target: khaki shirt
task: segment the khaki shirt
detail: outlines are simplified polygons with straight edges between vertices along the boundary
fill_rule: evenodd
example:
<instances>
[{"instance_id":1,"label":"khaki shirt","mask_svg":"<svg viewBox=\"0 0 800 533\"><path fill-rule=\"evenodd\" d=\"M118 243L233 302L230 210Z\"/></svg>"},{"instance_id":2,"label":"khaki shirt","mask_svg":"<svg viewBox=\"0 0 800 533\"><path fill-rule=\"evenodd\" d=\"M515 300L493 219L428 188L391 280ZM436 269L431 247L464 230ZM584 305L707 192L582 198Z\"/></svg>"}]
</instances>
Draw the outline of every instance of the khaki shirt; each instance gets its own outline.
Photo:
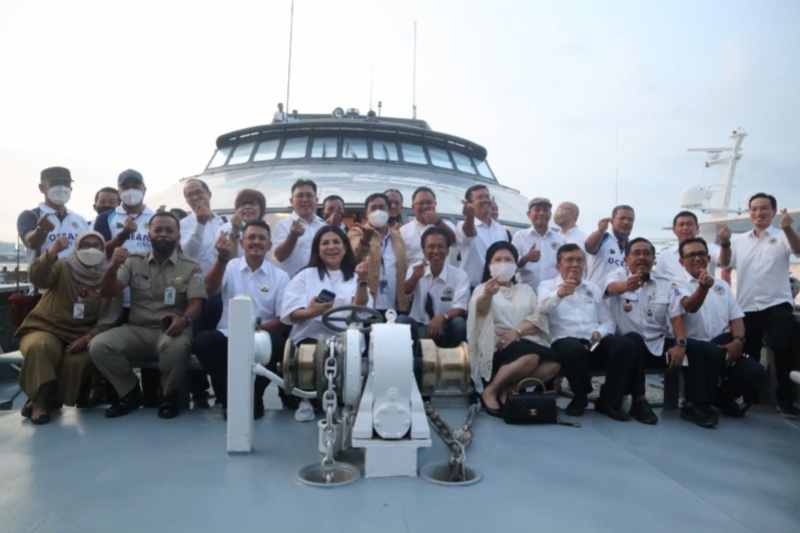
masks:
<instances>
[{"instance_id":1,"label":"khaki shirt","mask_svg":"<svg viewBox=\"0 0 800 533\"><path fill-rule=\"evenodd\" d=\"M129 324L147 327L160 328L160 320L166 312L184 316L190 298L206 298L204 286L203 274L198 262L185 254L176 251L160 265L151 252L145 253L133 253L119 268L117 278L124 286L130 286L131 294ZM174 303L167 303L172 293L174 288Z\"/></svg>"}]
</instances>

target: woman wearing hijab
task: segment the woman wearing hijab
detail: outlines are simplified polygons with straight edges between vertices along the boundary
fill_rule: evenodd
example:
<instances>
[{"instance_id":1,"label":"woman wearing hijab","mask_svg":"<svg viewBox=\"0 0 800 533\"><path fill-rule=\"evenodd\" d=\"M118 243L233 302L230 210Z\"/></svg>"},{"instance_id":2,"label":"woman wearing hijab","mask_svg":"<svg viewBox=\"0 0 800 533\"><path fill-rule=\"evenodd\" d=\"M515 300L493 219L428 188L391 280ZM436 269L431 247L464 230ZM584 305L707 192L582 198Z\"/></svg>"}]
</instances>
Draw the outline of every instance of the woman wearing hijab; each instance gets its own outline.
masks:
<instances>
[{"instance_id":1,"label":"woman wearing hijab","mask_svg":"<svg viewBox=\"0 0 800 533\"><path fill-rule=\"evenodd\" d=\"M73 253L63 259L58 259L58 254L69 247L69 239L61 237L30 266L30 280L35 286L48 289L14 335L24 358L19 380L20 386L29 399L20 413L37 425L49 423L51 409L61 405L75 405L81 386L89 383L93 369L87 347L93 336L112 327L121 312L121 299L107 300L100 297L100 280L107 267L104 238L98 232L89 231L81 234L76 239Z\"/></svg>"}]
</instances>

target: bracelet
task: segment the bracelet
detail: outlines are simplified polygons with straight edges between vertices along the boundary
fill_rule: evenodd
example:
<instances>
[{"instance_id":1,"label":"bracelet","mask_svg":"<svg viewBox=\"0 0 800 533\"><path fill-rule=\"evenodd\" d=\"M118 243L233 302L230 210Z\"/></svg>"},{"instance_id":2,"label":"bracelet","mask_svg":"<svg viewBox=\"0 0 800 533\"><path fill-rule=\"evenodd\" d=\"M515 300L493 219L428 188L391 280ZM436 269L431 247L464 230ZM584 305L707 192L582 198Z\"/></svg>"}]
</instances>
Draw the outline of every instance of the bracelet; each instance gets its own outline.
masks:
<instances>
[{"instance_id":1,"label":"bracelet","mask_svg":"<svg viewBox=\"0 0 800 533\"><path fill-rule=\"evenodd\" d=\"M442 315L445 321L446 322L450 320L450 318L445 311L444 313L443 311Z\"/></svg>"},{"instance_id":2,"label":"bracelet","mask_svg":"<svg viewBox=\"0 0 800 533\"><path fill-rule=\"evenodd\" d=\"M217 257L217 261L224 264L229 262L229 259L223 259L218 253Z\"/></svg>"},{"instance_id":3,"label":"bracelet","mask_svg":"<svg viewBox=\"0 0 800 533\"><path fill-rule=\"evenodd\" d=\"M523 337L523 334L520 328L518 327L514 327L513 330L518 334L519 338Z\"/></svg>"}]
</instances>

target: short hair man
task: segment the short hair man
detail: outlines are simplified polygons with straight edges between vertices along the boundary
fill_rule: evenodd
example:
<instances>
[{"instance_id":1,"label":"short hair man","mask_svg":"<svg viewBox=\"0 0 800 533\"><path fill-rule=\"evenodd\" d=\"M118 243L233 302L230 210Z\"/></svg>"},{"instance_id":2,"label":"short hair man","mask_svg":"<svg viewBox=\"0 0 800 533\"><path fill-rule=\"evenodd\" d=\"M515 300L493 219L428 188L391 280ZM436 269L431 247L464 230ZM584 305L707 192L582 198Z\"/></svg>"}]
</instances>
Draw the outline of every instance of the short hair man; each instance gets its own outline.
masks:
<instances>
[{"instance_id":1,"label":"short hair man","mask_svg":"<svg viewBox=\"0 0 800 533\"><path fill-rule=\"evenodd\" d=\"M687 336L696 340L710 342L720 351L722 364L720 371L723 381L717 390L712 402L714 406L729 416L737 418L743 417L746 410L739 407L735 399L757 387L759 382L766 377L766 371L757 360L744 355L745 333L744 314L738 304L729 285L709 275L708 268L712 260L705 239L694 237L682 241L679 246L680 262L685 269L680 276L673 279L685 296L680 300L686 312L685 319Z\"/></svg>"},{"instance_id":2,"label":"short hair man","mask_svg":"<svg viewBox=\"0 0 800 533\"><path fill-rule=\"evenodd\" d=\"M216 262L216 251L213 245L216 241L223 225L226 221L211 210L210 203L212 194L207 184L202 180L194 178L186 181L183 188L184 197L193 212L180 221L181 245L182 251L199 262L203 272L208 272Z\"/></svg>"},{"instance_id":3,"label":"short hair man","mask_svg":"<svg viewBox=\"0 0 800 533\"><path fill-rule=\"evenodd\" d=\"M322 215L321 217L327 225L331 225L339 228L346 233L350 230L343 222L345 214L344 200L341 196L335 195L329 195L322 201Z\"/></svg>"},{"instance_id":4,"label":"short hair man","mask_svg":"<svg viewBox=\"0 0 800 533\"><path fill-rule=\"evenodd\" d=\"M317 187L313 181L300 179L292 185L290 202L293 208L291 216L283 219L276 225L273 237L275 246L273 254L283 270L292 277L303 268L308 265L311 255L311 246L314 236L318 230L325 226L325 221L315 214L317 199Z\"/></svg>"},{"instance_id":5,"label":"short hair man","mask_svg":"<svg viewBox=\"0 0 800 533\"><path fill-rule=\"evenodd\" d=\"M277 110L273 114L272 123L282 123L287 122L287 117L284 111L284 107L282 103L277 103Z\"/></svg>"},{"instance_id":6,"label":"short hair man","mask_svg":"<svg viewBox=\"0 0 800 533\"><path fill-rule=\"evenodd\" d=\"M553 216L553 221L560 229L560 233L564 238L567 243L574 243L579 245L582 250L585 250L585 245L588 235L577 226L577 220L579 216L579 209L576 203L570 202L562 202L557 208Z\"/></svg>"},{"instance_id":7,"label":"short hair man","mask_svg":"<svg viewBox=\"0 0 800 533\"><path fill-rule=\"evenodd\" d=\"M508 240L505 228L491 217L491 209L493 198L489 190L485 185L477 184L466 190L462 213L465 219L456 225L456 237L461 255L460 268L468 274L470 287L474 288L480 283L483 272L486 252L493 242Z\"/></svg>"},{"instance_id":8,"label":"short hair man","mask_svg":"<svg viewBox=\"0 0 800 533\"><path fill-rule=\"evenodd\" d=\"M654 270L663 274L670 279L678 279L684 277L685 270L681 262L679 248L681 243L689 239L693 239L699 235L699 226L697 216L690 211L680 211L673 219L672 231L678 239L678 243L662 251L659 255ZM730 258L731 233L725 224L722 224L718 233L718 240L721 245L707 244L709 254L711 259L708 265L708 274L714 277L718 261L727 264Z\"/></svg>"},{"instance_id":9,"label":"short hair man","mask_svg":"<svg viewBox=\"0 0 800 533\"><path fill-rule=\"evenodd\" d=\"M421 246L421 236L428 227L438 227L444 230L450 237L450 242L455 242L455 226L449 221L438 216L436 210L437 201L434 191L427 187L423 186L416 189L412 195L412 208L415 214L415 219L403 225L399 230L404 242L408 264L412 265L424 261L424 257Z\"/></svg>"},{"instance_id":10,"label":"short hair man","mask_svg":"<svg viewBox=\"0 0 800 533\"><path fill-rule=\"evenodd\" d=\"M20 239L26 246L28 264L32 264L36 257L47 251L59 237L68 237L70 245L60 253L59 257L63 258L72 253L75 240L78 235L88 230L89 226L83 217L67 208L67 204L71 198L72 186L73 181L69 169L62 167L52 167L42 170L40 177L39 191L44 194L44 201L32 210L25 210L17 218L17 228Z\"/></svg>"},{"instance_id":11,"label":"short hair man","mask_svg":"<svg viewBox=\"0 0 800 533\"><path fill-rule=\"evenodd\" d=\"M587 278L598 286L603 287L606 281L606 277L610 272L625 266L624 253L628 240L633 228L635 217L634 209L627 205L619 205L613 208L611 218L601 219L598 223L598 229L589 236L585 243L585 249L588 254L588 269ZM611 224L611 232L607 230Z\"/></svg>"},{"instance_id":12,"label":"short hair man","mask_svg":"<svg viewBox=\"0 0 800 533\"><path fill-rule=\"evenodd\" d=\"M389 225L395 229L399 229L404 223L402 214L404 198L401 192L396 189L387 189L384 193L389 200Z\"/></svg>"},{"instance_id":13,"label":"short hair man","mask_svg":"<svg viewBox=\"0 0 800 533\"><path fill-rule=\"evenodd\" d=\"M115 209L97 217L94 223L94 230L99 232L106 240L106 250L110 259L116 248L121 247L133 253L146 253L150 251L150 243L148 222L156 213L144 203L146 188L141 172L131 169L127 169L118 175L118 190L122 204ZM127 308L127 297L125 304Z\"/></svg>"},{"instance_id":14,"label":"short hair man","mask_svg":"<svg viewBox=\"0 0 800 533\"><path fill-rule=\"evenodd\" d=\"M205 296L202 271L197 261L176 250L180 237L179 222L170 212L160 212L153 215L147 222L152 250L146 253L131 253L121 247L115 250L108 268L101 281L101 296L113 297L127 287L131 287L129 320L127 324L100 334L92 340L89 349L94 364L114 387L120 398L106 410L106 416L112 418L126 415L142 405L143 399L139 381L129 365L132 360L158 360L161 373L162 396L157 415L162 418L173 418L179 414L177 391L184 378L191 353L192 321L199 317Z\"/></svg>"},{"instance_id":15,"label":"short hair man","mask_svg":"<svg viewBox=\"0 0 800 533\"><path fill-rule=\"evenodd\" d=\"M285 272L271 265L268 259L268 253L271 247L270 229L266 222L257 220L246 225L239 243L244 250L244 257L237 257L236 242L223 233L217 240L214 248L218 257L205 277L205 290L210 295L221 295L223 311L216 329L204 331L197 335L193 343L193 352L211 377L217 399L223 406L227 408L227 360L228 356L229 300L239 294L247 294L251 297L254 315L260 322L257 328L268 333L271 339L273 356L266 367L275 372L277 363L283 353L286 340L286 328L280 321L281 303L289 278ZM263 395L270 381L259 376L255 378L254 401L254 418L261 418L264 412Z\"/></svg>"},{"instance_id":16,"label":"short hair man","mask_svg":"<svg viewBox=\"0 0 800 533\"><path fill-rule=\"evenodd\" d=\"M435 226L426 229L421 238L421 244L426 261L409 266L403 286L403 292L412 299L411 310L408 316L399 316L396 322L411 324L412 339L416 341L421 337L432 339L439 347L455 347L466 340L466 316L470 295L468 278L465 272L449 264L448 259L451 244L449 235L441 228Z\"/></svg>"},{"instance_id":17,"label":"short hair man","mask_svg":"<svg viewBox=\"0 0 800 533\"><path fill-rule=\"evenodd\" d=\"M757 193L749 199L749 209L753 230L738 235L732 241L730 266L737 271L737 300L745 314L744 321L746 332L745 353L760 359L763 339L766 334L775 356L777 410L783 417L794 419L800 418L800 410L794 406L790 373L794 368L795 361L792 354L793 302L789 280L789 263L790 255L800 256L800 237L792 227L793 220L786 209L781 210L780 229L772 227L772 221L778 214L776 197L765 193Z\"/></svg>"},{"instance_id":18,"label":"short hair man","mask_svg":"<svg viewBox=\"0 0 800 533\"><path fill-rule=\"evenodd\" d=\"M523 282L531 286L535 291L541 282L555 277L559 274L556 265L557 250L565 243L564 238L549 227L552 205L548 198L536 197L529 202L527 215L531 222L531 228L517 231L512 240L519 254L518 264Z\"/></svg>"},{"instance_id":19,"label":"short hair man","mask_svg":"<svg viewBox=\"0 0 800 533\"><path fill-rule=\"evenodd\" d=\"M585 255L578 244L569 243L561 246L557 252L557 262L558 276L540 283L537 292L541 311L547 314L552 340L551 348L561 356L563 372L569 380L574 397L565 411L572 416L581 416L588 404L588 386L590 382L590 370L607 369L605 384L601 388L600 395L595 404L595 410L619 421L627 421L631 416L621 408L627 389L642 389L645 385L636 381L645 377L635 372L636 364L635 358L641 356L629 338L615 334L616 328L602 290L590 281L583 279L585 267ZM648 405L639 407L638 412L656 417Z\"/></svg>"},{"instance_id":20,"label":"short hair man","mask_svg":"<svg viewBox=\"0 0 800 533\"><path fill-rule=\"evenodd\" d=\"M673 281L652 270L655 257L655 247L645 238L635 238L627 243L624 253L626 266L613 271L607 276L606 293L611 296L610 307L619 332L634 341L638 354L636 372L641 376L632 392L634 399L632 415L639 399L644 399L644 366L659 368L682 368L684 361L688 361L686 376L685 400L680 417L703 427L715 427L719 418L710 406L717 384L722 356L710 343L698 341L687 337L683 309L681 299L683 295Z\"/></svg>"},{"instance_id":21,"label":"short hair man","mask_svg":"<svg viewBox=\"0 0 800 533\"><path fill-rule=\"evenodd\" d=\"M402 313L407 313L409 309L409 299L402 290L406 275L407 263L403 240L398 231L389 226L389 200L384 193L373 193L365 199L365 211L368 220L366 224L356 224L348 234L357 264L367 259L369 267L367 279L371 295L376 309L384 313L390 308Z\"/></svg>"},{"instance_id":22,"label":"short hair man","mask_svg":"<svg viewBox=\"0 0 800 533\"><path fill-rule=\"evenodd\" d=\"M103 187L96 192L93 205L93 209L99 216L114 209L119 206L121 201L120 199L119 192L116 188L110 187Z\"/></svg>"}]
</instances>

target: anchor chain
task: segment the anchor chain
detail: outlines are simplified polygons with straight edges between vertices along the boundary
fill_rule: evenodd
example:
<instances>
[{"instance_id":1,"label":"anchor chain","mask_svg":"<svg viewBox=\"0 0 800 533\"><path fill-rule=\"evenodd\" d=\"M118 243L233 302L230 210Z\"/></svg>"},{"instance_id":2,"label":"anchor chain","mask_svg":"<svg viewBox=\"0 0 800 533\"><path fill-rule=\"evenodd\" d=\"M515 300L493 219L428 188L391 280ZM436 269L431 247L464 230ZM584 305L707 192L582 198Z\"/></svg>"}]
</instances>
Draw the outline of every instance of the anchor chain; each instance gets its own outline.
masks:
<instances>
[{"instance_id":1,"label":"anchor chain","mask_svg":"<svg viewBox=\"0 0 800 533\"><path fill-rule=\"evenodd\" d=\"M454 429L447 424L433 407L430 402L426 402L424 406L429 421L435 430L452 452L448 462L451 472L451 481L456 482L465 481L467 477L466 472L466 449L473 439L472 426L477 414L480 410L480 404L474 402L470 407L466 420L462 426Z\"/></svg>"},{"instance_id":2,"label":"anchor chain","mask_svg":"<svg viewBox=\"0 0 800 533\"><path fill-rule=\"evenodd\" d=\"M321 472L327 483L331 483L335 472L334 447L336 439L336 429L334 422L333 415L337 405L337 397L334 387L334 383L337 372L337 362L334 356L335 352L335 338L331 338L327 342L329 353L327 358L324 363L324 374L327 381L327 388L323 394L322 401L322 405L326 415L326 422L322 438L323 444L326 450L320 466Z\"/></svg>"}]
</instances>

